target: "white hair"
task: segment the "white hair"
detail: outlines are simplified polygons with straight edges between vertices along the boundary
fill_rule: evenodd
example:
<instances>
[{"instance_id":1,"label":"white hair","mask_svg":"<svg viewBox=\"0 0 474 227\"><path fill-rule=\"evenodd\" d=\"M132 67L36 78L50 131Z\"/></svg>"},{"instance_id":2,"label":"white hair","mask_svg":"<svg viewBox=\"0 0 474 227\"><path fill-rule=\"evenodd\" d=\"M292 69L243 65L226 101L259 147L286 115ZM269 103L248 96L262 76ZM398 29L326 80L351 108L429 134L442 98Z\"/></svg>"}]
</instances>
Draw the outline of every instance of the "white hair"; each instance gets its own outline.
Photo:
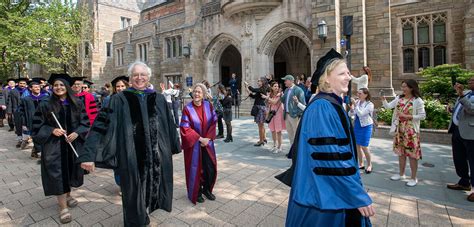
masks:
<instances>
[{"instance_id":1,"label":"white hair","mask_svg":"<svg viewBox=\"0 0 474 227\"><path fill-rule=\"evenodd\" d=\"M130 77L131 79L132 73L132 72L135 66L139 65L145 67L146 70L149 77L151 77L152 73L151 68L145 63L141 61L137 61L133 62L128 68L128 72L127 70L128 77Z\"/></svg>"}]
</instances>

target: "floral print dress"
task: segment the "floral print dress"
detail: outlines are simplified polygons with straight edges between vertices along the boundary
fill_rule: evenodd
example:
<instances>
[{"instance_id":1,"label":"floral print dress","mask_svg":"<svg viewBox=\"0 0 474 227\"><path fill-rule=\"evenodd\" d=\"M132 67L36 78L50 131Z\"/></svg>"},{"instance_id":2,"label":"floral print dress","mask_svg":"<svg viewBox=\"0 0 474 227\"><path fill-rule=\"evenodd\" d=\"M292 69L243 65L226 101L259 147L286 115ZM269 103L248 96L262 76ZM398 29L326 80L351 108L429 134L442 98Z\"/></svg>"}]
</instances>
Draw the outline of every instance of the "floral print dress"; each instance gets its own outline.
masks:
<instances>
[{"instance_id":1,"label":"floral print dress","mask_svg":"<svg viewBox=\"0 0 474 227\"><path fill-rule=\"evenodd\" d=\"M399 118L393 145L395 153L400 156L407 156L418 160L422 158L420 142L420 135L416 131L412 119L408 119L400 117ZM413 104L414 98L407 99L402 97L399 101L395 110L397 113L401 113L411 115L413 114Z\"/></svg>"}]
</instances>

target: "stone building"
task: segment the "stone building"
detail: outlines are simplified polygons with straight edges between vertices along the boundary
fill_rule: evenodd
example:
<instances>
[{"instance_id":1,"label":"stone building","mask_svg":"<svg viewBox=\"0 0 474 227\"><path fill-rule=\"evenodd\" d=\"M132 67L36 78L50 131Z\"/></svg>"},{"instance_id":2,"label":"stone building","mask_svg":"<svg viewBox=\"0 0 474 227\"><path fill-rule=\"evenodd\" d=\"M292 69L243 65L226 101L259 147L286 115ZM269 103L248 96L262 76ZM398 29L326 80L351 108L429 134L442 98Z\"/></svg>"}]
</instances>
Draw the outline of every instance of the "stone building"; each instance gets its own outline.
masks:
<instances>
[{"instance_id":1,"label":"stone building","mask_svg":"<svg viewBox=\"0 0 474 227\"><path fill-rule=\"evenodd\" d=\"M398 89L402 79L417 78L416 72L420 69L446 63L457 63L474 70L474 5L472 0L263 0L176 0L172 1L145 1L135 5L140 6L135 10L109 10L110 4L100 2L121 2L117 1L99 1L99 8L105 9L97 13L97 24L102 24L103 29L96 32L98 38L94 39L95 47L91 59L92 79L99 82L110 81L113 77L126 74L127 66L135 60L141 60L149 64L153 72L152 82L157 83L169 80L185 84L185 77L192 77L194 83L206 79L213 84L221 82L226 86L231 73L235 72L240 79L254 83L260 77L270 73L279 78L287 74L299 75L303 73L309 76L314 71L317 60L332 47L343 53L347 47L341 40L347 38L343 33L343 17L353 16L353 33L351 37L351 68L355 76L363 65L371 66L374 77L369 86L376 95L382 88L388 93ZM327 37L323 39L318 36L318 24L323 21L327 24ZM121 29L118 25L121 17L132 18L131 26ZM110 56L104 50L108 42L112 42ZM115 31L111 24L117 25Z\"/></svg>"}]
</instances>

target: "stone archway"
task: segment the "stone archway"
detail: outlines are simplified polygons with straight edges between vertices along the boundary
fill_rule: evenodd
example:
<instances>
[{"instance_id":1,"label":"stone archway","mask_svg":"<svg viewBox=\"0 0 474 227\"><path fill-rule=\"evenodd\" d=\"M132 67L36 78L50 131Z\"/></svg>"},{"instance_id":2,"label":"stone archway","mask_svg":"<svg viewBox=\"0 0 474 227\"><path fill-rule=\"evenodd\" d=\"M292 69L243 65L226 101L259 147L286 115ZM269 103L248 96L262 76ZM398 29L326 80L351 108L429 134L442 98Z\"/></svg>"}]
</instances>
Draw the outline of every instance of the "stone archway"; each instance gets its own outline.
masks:
<instances>
[{"instance_id":1,"label":"stone archway","mask_svg":"<svg viewBox=\"0 0 474 227\"><path fill-rule=\"evenodd\" d=\"M242 75L242 59L241 54L234 45L229 45L223 52L219 61L220 69L220 80L223 85L227 87L230 87L229 82L231 78L232 73L235 73L239 84L241 83ZM238 87L240 91L240 86L238 86Z\"/></svg>"},{"instance_id":2,"label":"stone archway","mask_svg":"<svg viewBox=\"0 0 474 227\"><path fill-rule=\"evenodd\" d=\"M213 83L219 82L222 78L221 71L221 58L226 50L230 47L231 45L235 52L236 50L240 55L241 51L241 44L239 40L233 36L225 33L221 33L212 39L208 45L204 53L204 56L206 60L206 75L205 79ZM242 64L242 60L240 57L240 69ZM241 73L238 77L242 78Z\"/></svg>"},{"instance_id":3,"label":"stone archway","mask_svg":"<svg viewBox=\"0 0 474 227\"><path fill-rule=\"evenodd\" d=\"M275 74L275 67L278 67L280 71L283 68L284 56L289 55L284 52L290 53L283 48L292 47L289 49L296 49L291 45L297 45L296 51L300 50L307 51L306 56L308 59L303 62L309 62L308 65L309 69L306 69L301 72L296 71L287 73L304 73L308 76L313 69L311 65L311 58L313 55L311 45L312 36L310 31L298 22L284 22L277 25L267 32L267 33L260 43L257 49L257 52L267 57L268 67L268 71ZM275 56L277 61L275 63Z\"/></svg>"},{"instance_id":4,"label":"stone archway","mask_svg":"<svg viewBox=\"0 0 474 227\"><path fill-rule=\"evenodd\" d=\"M301 39L295 36L290 36L281 42L281 43L276 50L273 57L274 65L274 76L279 82L281 78L288 74L290 74L296 77L304 73L307 77L311 72L311 61L309 48L306 45Z\"/></svg>"}]
</instances>

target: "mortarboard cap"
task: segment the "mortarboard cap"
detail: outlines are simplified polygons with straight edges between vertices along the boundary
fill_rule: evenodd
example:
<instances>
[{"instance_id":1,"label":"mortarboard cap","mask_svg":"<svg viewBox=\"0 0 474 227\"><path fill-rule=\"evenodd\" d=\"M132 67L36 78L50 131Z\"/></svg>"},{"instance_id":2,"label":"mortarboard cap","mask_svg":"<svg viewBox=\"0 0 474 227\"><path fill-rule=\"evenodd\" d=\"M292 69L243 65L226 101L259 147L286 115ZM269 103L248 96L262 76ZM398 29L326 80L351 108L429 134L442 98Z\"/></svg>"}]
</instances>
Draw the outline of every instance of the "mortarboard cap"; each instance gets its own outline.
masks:
<instances>
[{"instance_id":1,"label":"mortarboard cap","mask_svg":"<svg viewBox=\"0 0 474 227\"><path fill-rule=\"evenodd\" d=\"M331 50L318 60L317 65L317 67L312 76L311 81L312 85L314 86L318 86L319 84L319 80L322 75L325 71L326 68L333 60L338 59L343 59L343 56L335 50L332 48Z\"/></svg>"},{"instance_id":2,"label":"mortarboard cap","mask_svg":"<svg viewBox=\"0 0 474 227\"><path fill-rule=\"evenodd\" d=\"M29 82L29 78L19 78L15 80L17 81L15 82L19 83L21 81L27 82L28 83Z\"/></svg>"},{"instance_id":3,"label":"mortarboard cap","mask_svg":"<svg viewBox=\"0 0 474 227\"><path fill-rule=\"evenodd\" d=\"M63 81L65 83L70 86L72 82L72 78L67 74L63 73L57 74L58 73L53 73L48 80L49 85L50 84L54 84L54 81L59 80Z\"/></svg>"},{"instance_id":4,"label":"mortarboard cap","mask_svg":"<svg viewBox=\"0 0 474 227\"><path fill-rule=\"evenodd\" d=\"M83 80L83 83L87 85L89 86L87 87L92 87L90 86L94 84L94 83L88 80Z\"/></svg>"},{"instance_id":5,"label":"mortarboard cap","mask_svg":"<svg viewBox=\"0 0 474 227\"><path fill-rule=\"evenodd\" d=\"M87 77L71 77L71 84L74 84L75 81L82 81Z\"/></svg>"},{"instance_id":6,"label":"mortarboard cap","mask_svg":"<svg viewBox=\"0 0 474 227\"><path fill-rule=\"evenodd\" d=\"M123 80L123 81L127 81L127 82L129 81L129 77L125 76L120 76L115 78L111 81L112 87L115 87L117 82Z\"/></svg>"},{"instance_id":7,"label":"mortarboard cap","mask_svg":"<svg viewBox=\"0 0 474 227\"><path fill-rule=\"evenodd\" d=\"M40 77L35 77L31 79L39 82L44 81L48 81L44 78Z\"/></svg>"}]
</instances>

